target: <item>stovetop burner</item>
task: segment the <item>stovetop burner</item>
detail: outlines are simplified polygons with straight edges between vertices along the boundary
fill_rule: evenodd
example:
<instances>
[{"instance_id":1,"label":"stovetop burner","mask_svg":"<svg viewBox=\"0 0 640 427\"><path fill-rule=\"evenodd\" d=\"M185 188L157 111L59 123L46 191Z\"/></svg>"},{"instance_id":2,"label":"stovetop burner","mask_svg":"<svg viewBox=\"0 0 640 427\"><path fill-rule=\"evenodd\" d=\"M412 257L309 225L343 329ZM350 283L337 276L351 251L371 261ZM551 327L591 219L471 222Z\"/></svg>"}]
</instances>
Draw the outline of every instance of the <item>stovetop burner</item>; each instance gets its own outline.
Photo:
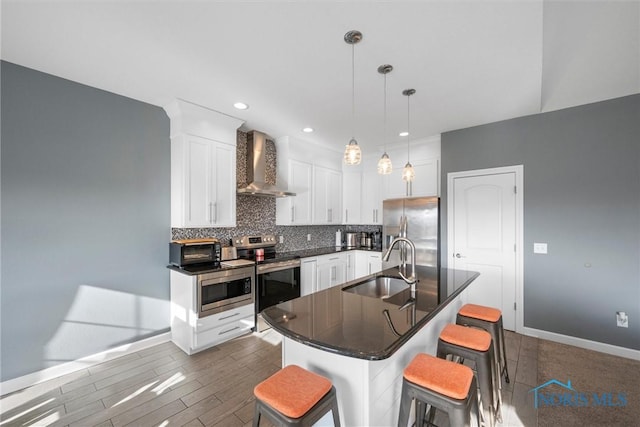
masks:
<instances>
[{"instance_id":1,"label":"stovetop burner","mask_svg":"<svg viewBox=\"0 0 640 427\"><path fill-rule=\"evenodd\" d=\"M276 244L276 236L272 235L264 235L260 236L244 236L232 239L232 243L237 249L238 258L252 260L259 264L265 264L290 260L299 258L299 256L286 252L278 253L275 248ZM257 252L262 250L262 255L258 257Z\"/></svg>"}]
</instances>

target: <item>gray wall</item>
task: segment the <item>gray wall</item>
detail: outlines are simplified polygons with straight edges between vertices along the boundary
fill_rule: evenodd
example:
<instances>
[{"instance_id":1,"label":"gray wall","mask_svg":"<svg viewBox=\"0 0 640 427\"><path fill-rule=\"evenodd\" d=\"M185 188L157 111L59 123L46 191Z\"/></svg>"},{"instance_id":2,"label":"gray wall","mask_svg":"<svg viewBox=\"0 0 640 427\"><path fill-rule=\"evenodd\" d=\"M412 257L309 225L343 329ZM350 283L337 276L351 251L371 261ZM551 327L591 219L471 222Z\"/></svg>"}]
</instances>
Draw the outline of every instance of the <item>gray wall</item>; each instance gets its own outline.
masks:
<instances>
[{"instance_id":1,"label":"gray wall","mask_svg":"<svg viewBox=\"0 0 640 427\"><path fill-rule=\"evenodd\" d=\"M524 164L524 326L634 349L640 349L640 94L617 99L445 133L442 137L442 182L446 183L450 172ZM629 316L629 329L616 327L615 311L626 311ZM533 242L548 242L549 255L533 255ZM446 237L447 185L442 189L443 225L442 235ZM448 252L444 241L443 254ZM443 256L442 262L446 265L447 257Z\"/></svg>"},{"instance_id":2,"label":"gray wall","mask_svg":"<svg viewBox=\"0 0 640 427\"><path fill-rule=\"evenodd\" d=\"M1 377L3 381L167 331L169 326L169 275L166 268L170 230L170 160L169 119L160 108L2 61L1 66L2 121L1 126L1 342Z\"/></svg>"}]
</instances>

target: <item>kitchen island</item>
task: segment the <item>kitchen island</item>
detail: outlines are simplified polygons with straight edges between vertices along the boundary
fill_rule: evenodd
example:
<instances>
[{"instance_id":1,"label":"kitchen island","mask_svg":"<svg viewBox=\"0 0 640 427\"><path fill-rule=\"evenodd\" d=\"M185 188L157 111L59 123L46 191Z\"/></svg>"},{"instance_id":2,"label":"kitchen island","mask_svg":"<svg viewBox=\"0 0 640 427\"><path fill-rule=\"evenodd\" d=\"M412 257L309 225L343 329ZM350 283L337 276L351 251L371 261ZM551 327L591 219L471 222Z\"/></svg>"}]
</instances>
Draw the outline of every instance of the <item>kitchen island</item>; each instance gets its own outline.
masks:
<instances>
[{"instance_id":1,"label":"kitchen island","mask_svg":"<svg viewBox=\"0 0 640 427\"><path fill-rule=\"evenodd\" d=\"M435 355L438 335L446 323L454 322L457 311L466 301L466 288L479 274L467 271L417 267L418 282L414 301L408 286L387 298L364 295L355 288L359 284L382 277L399 278L397 267L338 286L273 306L263 311L263 317L277 331L283 335L282 347L283 365L296 364L330 378L337 389L340 414L343 426L388 426L397 424L403 369L419 351Z\"/></svg>"}]
</instances>

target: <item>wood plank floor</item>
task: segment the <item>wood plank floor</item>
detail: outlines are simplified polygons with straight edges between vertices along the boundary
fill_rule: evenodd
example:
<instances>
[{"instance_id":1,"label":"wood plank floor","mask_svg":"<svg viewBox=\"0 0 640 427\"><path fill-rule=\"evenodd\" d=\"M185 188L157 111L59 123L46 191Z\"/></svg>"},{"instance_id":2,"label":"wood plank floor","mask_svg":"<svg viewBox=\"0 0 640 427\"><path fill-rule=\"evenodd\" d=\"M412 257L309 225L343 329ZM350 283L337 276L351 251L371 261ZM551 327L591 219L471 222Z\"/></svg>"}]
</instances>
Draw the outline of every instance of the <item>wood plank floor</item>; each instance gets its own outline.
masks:
<instances>
[{"instance_id":1,"label":"wood plank floor","mask_svg":"<svg viewBox=\"0 0 640 427\"><path fill-rule=\"evenodd\" d=\"M248 335L189 357L170 342L159 345L131 354L4 396L0 400L0 426L111 426L247 426L251 424L254 404L253 389L255 385L281 368L281 347L276 333L270 331L266 333ZM507 346L511 384L504 384L503 395L504 403L503 426L537 426L537 417L529 390L537 385L537 339L507 332Z\"/></svg>"}]
</instances>

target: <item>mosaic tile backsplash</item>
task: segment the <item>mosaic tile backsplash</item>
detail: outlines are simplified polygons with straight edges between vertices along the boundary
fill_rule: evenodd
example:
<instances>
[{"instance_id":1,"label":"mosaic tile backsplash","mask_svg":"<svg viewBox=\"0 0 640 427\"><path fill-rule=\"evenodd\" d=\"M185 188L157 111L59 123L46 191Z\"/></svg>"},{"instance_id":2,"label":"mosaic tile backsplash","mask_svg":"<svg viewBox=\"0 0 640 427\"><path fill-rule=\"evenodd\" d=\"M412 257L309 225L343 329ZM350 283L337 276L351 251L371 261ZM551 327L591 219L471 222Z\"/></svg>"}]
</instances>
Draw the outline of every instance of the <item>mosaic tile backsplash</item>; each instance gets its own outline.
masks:
<instances>
[{"instance_id":1,"label":"mosaic tile backsplash","mask_svg":"<svg viewBox=\"0 0 640 427\"><path fill-rule=\"evenodd\" d=\"M335 234L339 229L343 231L362 231L369 232L382 231L380 226L335 226L331 225L313 226L275 226L276 202L274 198L267 198L248 195L236 196L236 228L172 228L171 233L172 239L182 239L214 237L219 239L224 246L229 245L232 238L247 235L258 235L271 234L283 237L283 243L276 244L276 250L280 252L335 246ZM246 184L246 133L238 131L237 148L237 179L239 183ZM273 180L272 184L275 183L275 160L267 162L270 166L267 171L267 181ZM275 159L275 145L267 143L267 157ZM307 241L307 234L311 235L311 240Z\"/></svg>"}]
</instances>

